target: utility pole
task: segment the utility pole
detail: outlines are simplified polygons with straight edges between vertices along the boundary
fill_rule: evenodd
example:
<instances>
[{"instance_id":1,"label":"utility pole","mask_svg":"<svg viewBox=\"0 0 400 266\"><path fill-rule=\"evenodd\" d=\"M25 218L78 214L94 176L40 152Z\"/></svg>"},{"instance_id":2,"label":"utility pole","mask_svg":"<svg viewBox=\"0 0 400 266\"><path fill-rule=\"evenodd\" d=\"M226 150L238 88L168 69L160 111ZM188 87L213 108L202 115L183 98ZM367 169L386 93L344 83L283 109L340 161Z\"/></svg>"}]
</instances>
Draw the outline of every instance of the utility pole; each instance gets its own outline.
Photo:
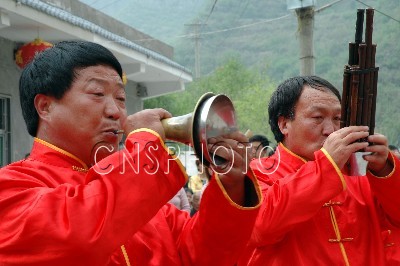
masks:
<instances>
[{"instance_id":1,"label":"utility pole","mask_svg":"<svg viewBox=\"0 0 400 266\"><path fill-rule=\"evenodd\" d=\"M314 41L313 37L314 27L314 10L315 0L287 0L288 9L294 9L296 13L298 22L299 46L300 71L300 75L314 75L315 73Z\"/></svg>"},{"instance_id":2,"label":"utility pole","mask_svg":"<svg viewBox=\"0 0 400 266\"><path fill-rule=\"evenodd\" d=\"M193 27L194 28L194 32L191 36L191 37L189 38L194 39L195 49L195 64L194 68L195 72L195 79L200 78L201 74L200 63L200 38L201 40L199 28L206 24L200 23L194 23L192 24L185 24L185 26Z\"/></svg>"},{"instance_id":3,"label":"utility pole","mask_svg":"<svg viewBox=\"0 0 400 266\"><path fill-rule=\"evenodd\" d=\"M315 70L314 43L313 35L314 29L314 7L307 7L303 8L296 9L296 13L298 21L299 44L300 68L300 75L315 75Z\"/></svg>"}]
</instances>

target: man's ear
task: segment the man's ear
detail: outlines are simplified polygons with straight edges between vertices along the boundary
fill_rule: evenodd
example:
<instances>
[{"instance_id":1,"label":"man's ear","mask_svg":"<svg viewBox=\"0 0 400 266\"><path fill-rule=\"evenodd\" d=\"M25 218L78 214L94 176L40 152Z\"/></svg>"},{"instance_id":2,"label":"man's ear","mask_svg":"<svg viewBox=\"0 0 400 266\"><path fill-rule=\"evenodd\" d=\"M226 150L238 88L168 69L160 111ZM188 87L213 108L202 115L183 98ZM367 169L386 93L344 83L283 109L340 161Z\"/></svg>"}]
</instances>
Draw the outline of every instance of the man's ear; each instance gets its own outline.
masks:
<instances>
[{"instance_id":1,"label":"man's ear","mask_svg":"<svg viewBox=\"0 0 400 266\"><path fill-rule=\"evenodd\" d=\"M288 123L288 119L282 116L281 115L278 119L278 126L280 130L283 135L286 135L288 131L287 125Z\"/></svg>"},{"instance_id":2,"label":"man's ear","mask_svg":"<svg viewBox=\"0 0 400 266\"><path fill-rule=\"evenodd\" d=\"M37 94L34 99L34 105L40 118L45 120L50 118L49 117L50 112L53 102L54 98L43 94Z\"/></svg>"}]
</instances>

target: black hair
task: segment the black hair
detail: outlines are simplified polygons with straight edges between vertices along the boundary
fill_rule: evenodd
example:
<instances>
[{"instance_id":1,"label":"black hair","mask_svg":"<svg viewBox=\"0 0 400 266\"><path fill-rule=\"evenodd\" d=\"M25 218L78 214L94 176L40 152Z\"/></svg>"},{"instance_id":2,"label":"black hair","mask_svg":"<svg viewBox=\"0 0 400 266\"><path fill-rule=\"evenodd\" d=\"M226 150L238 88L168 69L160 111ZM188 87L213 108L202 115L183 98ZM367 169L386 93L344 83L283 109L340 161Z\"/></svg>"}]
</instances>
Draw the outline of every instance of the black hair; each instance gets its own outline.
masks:
<instances>
[{"instance_id":1,"label":"black hair","mask_svg":"<svg viewBox=\"0 0 400 266\"><path fill-rule=\"evenodd\" d=\"M249 138L249 142L261 142L259 143L263 146L261 147L268 147L270 143L267 137L263 135L253 135L253 136Z\"/></svg>"},{"instance_id":2,"label":"black hair","mask_svg":"<svg viewBox=\"0 0 400 266\"><path fill-rule=\"evenodd\" d=\"M389 145L388 146L389 150L393 151L398 150L400 149L396 146L391 144Z\"/></svg>"},{"instance_id":3,"label":"black hair","mask_svg":"<svg viewBox=\"0 0 400 266\"><path fill-rule=\"evenodd\" d=\"M269 123L272 131L277 142L281 142L284 137L278 126L278 119L282 116L290 119L294 119L295 115L294 110L295 110L295 106L299 99L305 85L308 85L312 88L319 90L329 90L341 101L340 93L333 85L324 79L316 76L296 76L298 77L293 77L286 80L280 84L271 96L270 101L268 107L269 119Z\"/></svg>"},{"instance_id":4,"label":"black hair","mask_svg":"<svg viewBox=\"0 0 400 266\"><path fill-rule=\"evenodd\" d=\"M101 65L106 65L115 69L122 79L122 68L118 60L108 49L97 43L82 41L65 41L60 42L36 55L34 59L25 67L21 75L19 82L20 101L22 112L28 131L31 136L36 136L38 127L39 117L34 105L34 99L37 94L42 94L61 99L67 90L68 91L76 77L76 70L92 66Z\"/></svg>"},{"instance_id":5,"label":"black hair","mask_svg":"<svg viewBox=\"0 0 400 266\"><path fill-rule=\"evenodd\" d=\"M185 192L188 192L192 194L193 195L194 194L193 190L188 187L184 187Z\"/></svg>"}]
</instances>

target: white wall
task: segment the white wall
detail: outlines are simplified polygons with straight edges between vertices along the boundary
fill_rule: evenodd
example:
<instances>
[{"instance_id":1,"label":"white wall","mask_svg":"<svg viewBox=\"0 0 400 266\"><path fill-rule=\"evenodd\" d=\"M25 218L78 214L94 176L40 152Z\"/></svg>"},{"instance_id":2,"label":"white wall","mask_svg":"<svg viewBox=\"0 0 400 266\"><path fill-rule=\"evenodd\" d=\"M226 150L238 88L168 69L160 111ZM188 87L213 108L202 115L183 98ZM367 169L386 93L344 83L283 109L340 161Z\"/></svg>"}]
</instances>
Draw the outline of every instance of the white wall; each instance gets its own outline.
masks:
<instances>
[{"instance_id":1,"label":"white wall","mask_svg":"<svg viewBox=\"0 0 400 266\"><path fill-rule=\"evenodd\" d=\"M15 63L14 60L14 53L15 43L0 37L0 93L2 96L6 96L10 98L11 128L11 160L16 161L24 158L25 154L30 151L33 140L27 132L24 120L23 119L19 99L19 93L18 84L21 71Z\"/></svg>"}]
</instances>

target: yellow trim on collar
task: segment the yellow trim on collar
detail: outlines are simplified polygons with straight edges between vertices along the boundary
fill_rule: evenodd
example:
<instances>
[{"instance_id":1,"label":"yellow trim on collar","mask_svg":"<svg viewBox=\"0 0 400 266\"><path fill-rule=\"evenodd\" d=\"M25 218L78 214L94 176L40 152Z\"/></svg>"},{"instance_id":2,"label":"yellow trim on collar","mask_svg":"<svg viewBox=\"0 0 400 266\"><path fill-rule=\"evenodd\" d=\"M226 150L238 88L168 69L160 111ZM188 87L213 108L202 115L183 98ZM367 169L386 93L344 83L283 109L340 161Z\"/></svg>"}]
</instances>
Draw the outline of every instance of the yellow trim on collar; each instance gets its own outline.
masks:
<instances>
[{"instance_id":1,"label":"yellow trim on collar","mask_svg":"<svg viewBox=\"0 0 400 266\"><path fill-rule=\"evenodd\" d=\"M307 163L307 160L294 153L286 147L284 145L281 141L279 144L286 152L287 152L293 156L301 160L305 163Z\"/></svg>"},{"instance_id":2,"label":"yellow trim on collar","mask_svg":"<svg viewBox=\"0 0 400 266\"><path fill-rule=\"evenodd\" d=\"M228 201L230 204L237 208L241 210L252 210L257 208L261 205L263 201L263 197L261 191L261 189L252 169L250 169L252 176L246 175L245 178L249 178L253 183L255 187L256 192L259 199L258 205L250 207L245 207L238 204L233 201L228 194L223 185L218 174L214 171L214 177L224 196Z\"/></svg>"},{"instance_id":3,"label":"yellow trim on collar","mask_svg":"<svg viewBox=\"0 0 400 266\"><path fill-rule=\"evenodd\" d=\"M78 162L82 165L83 169L88 170L88 168L86 164L84 162L74 155L52 144L48 142L43 140L36 137L35 136L34 140L41 144L59 152L77 161Z\"/></svg>"},{"instance_id":4,"label":"yellow trim on collar","mask_svg":"<svg viewBox=\"0 0 400 266\"><path fill-rule=\"evenodd\" d=\"M334 167L336 171L339 176L342 183L343 189L344 191L347 187L347 185L345 180L341 171L335 162L326 150L325 148L321 148L321 150L325 155Z\"/></svg>"},{"instance_id":5,"label":"yellow trim on collar","mask_svg":"<svg viewBox=\"0 0 400 266\"><path fill-rule=\"evenodd\" d=\"M163 147L168 153L178 164L181 170L185 177L186 183L189 179L186 170L179 158L166 146L164 141L159 134L155 131L151 129L145 128L141 128L132 131L127 135L127 139L131 134L139 132L147 132L152 134L156 136L160 141Z\"/></svg>"},{"instance_id":6,"label":"yellow trim on collar","mask_svg":"<svg viewBox=\"0 0 400 266\"><path fill-rule=\"evenodd\" d=\"M155 131L151 129L147 128L141 128L134 130L130 132L127 136L128 137L132 134L138 132L148 132L156 136L161 140L162 140L162 144L164 142L161 138L159 134Z\"/></svg>"}]
</instances>

